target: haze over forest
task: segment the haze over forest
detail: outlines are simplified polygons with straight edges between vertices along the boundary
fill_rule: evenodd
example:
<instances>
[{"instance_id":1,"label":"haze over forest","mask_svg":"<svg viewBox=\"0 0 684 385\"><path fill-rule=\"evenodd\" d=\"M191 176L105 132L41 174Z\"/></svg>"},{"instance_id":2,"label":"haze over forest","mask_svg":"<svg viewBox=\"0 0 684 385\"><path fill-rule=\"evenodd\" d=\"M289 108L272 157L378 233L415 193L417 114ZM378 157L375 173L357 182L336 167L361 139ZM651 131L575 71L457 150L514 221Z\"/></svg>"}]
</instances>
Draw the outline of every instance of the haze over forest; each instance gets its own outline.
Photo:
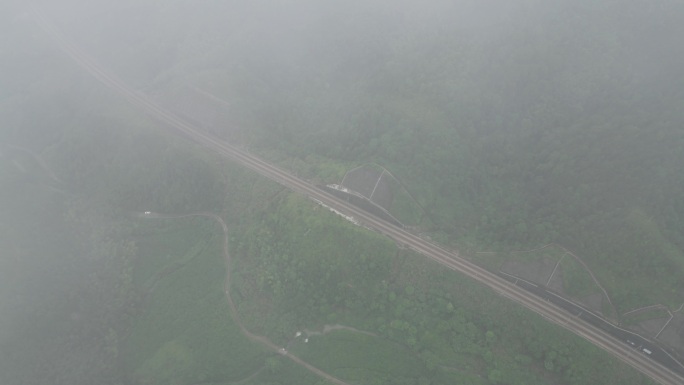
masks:
<instances>
[{"instance_id":1,"label":"haze over forest","mask_svg":"<svg viewBox=\"0 0 684 385\"><path fill-rule=\"evenodd\" d=\"M684 356L684 3L677 0L433 0L276 1L102 0L0 1L0 384L244 384L253 385L334 383L287 356L292 355L347 384L640 384L652 381L608 353L474 281L369 230L201 145L122 95L129 90L199 130L318 186L340 185L368 198L364 207L396 221L421 238L458 250L462 257L490 271L543 286L659 346L675 358ZM123 92L97 76L99 70L127 87Z\"/></svg>"}]
</instances>

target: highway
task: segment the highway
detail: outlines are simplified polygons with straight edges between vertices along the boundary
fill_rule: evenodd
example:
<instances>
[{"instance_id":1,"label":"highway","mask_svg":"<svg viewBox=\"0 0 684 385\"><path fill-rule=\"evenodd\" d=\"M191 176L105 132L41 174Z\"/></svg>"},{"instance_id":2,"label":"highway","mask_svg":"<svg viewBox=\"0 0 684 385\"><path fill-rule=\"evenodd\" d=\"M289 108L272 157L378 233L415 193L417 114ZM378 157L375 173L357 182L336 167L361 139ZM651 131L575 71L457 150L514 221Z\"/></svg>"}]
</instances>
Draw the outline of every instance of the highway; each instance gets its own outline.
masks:
<instances>
[{"instance_id":1,"label":"highway","mask_svg":"<svg viewBox=\"0 0 684 385\"><path fill-rule=\"evenodd\" d=\"M568 312L495 274L488 271L461 257L457 250L450 250L429 242L401 228L381 220L285 171L262 160L257 157L207 134L180 119L154 103L142 94L130 88L127 84L106 71L93 59L83 52L68 39L45 18L39 10L32 6L36 21L50 36L61 50L104 85L115 91L131 103L185 137L262 175L298 193L305 195L358 220L365 226L389 237L401 245L409 248L431 259L452 270L460 272L485 285L501 295L539 314L545 318L584 338L599 347L609 352L655 381L665 385L684 384L684 378L641 353L634 350L627 344L613 337L604 331L576 317Z\"/></svg>"},{"instance_id":2,"label":"highway","mask_svg":"<svg viewBox=\"0 0 684 385\"><path fill-rule=\"evenodd\" d=\"M617 326L607 321L593 311L579 304L562 297L546 287L534 283L513 275L500 271L498 273L501 277L534 294L550 302L572 314L576 317L605 331L621 341L630 345L632 349L649 355L661 364L676 372L684 373L684 366L665 350L653 342L635 333Z\"/></svg>"}]
</instances>

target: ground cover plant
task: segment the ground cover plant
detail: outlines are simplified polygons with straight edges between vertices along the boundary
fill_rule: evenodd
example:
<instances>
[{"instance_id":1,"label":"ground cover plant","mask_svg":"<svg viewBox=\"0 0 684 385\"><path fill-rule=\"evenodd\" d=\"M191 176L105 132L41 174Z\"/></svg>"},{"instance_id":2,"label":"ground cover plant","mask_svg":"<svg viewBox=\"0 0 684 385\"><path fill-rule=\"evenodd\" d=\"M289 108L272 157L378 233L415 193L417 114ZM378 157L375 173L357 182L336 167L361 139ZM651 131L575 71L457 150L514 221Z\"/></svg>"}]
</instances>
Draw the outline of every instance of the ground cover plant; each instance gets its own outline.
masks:
<instances>
[{"instance_id":1,"label":"ground cover plant","mask_svg":"<svg viewBox=\"0 0 684 385\"><path fill-rule=\"evenodd\" d=\"M422 361L416 353L403 346L379 337L348 330L337 330L320 337L316 336L308 338L308 342L304 343L301 338L297 341L296 349L289 349L316 366L324 367L340 378L344 378L351 383L376 384L418 384L422 376L424 383L430 375Z\"/></svg>"},{"instance_id":2,"label":"ground cover plant","mask_svg":"<svg viewBox=\"0 0 684 385\"><path fill-rule=\"evenodd\" d=\"M11 173L1 175L2 195L0 210L4 222L1 240L3 246L0 261L0 301L3 328L0 332L0 383L31 383L84 384L96 381L103 384L114 384L120 377L118 358L119 336L125 332L125 326L135 313L137 296L130 283L130 268L136 252L127 238L123 218L109 207L98 205L73 193L54 187L54 181L43 172L27 175L15 168Z\"/></svg>"},{"instance_id":3,"label":"ground cover plant","mask_svg":"<svg viewBox=\"0 0 684 385\"><path fill-rule=\"evenodd\" d=\"M162 236L151 242L159 242L157 254L140 254L140 263L147 258L162 258L166 263L157 267L157 272L173 268L170 272L159 277L154 289L145 299L145 310L134 324L131 333L125 340L124 349L129 372L135 382L149 384L180 384L210 382L228 382L242 379L259 370L264 364L264 352L256 345L243 336L230 316L223 289L225 270L222 248L223 233L216 224L205 218L193 219L176 219L185 222L180 230L186 247L174 249L175 254L168 258L168 254L163 253L165 241L173 242L172 237L177 236L177 224L162 230Z\"/></svg>"},{"instance_id":4,"label":"ground cover plant","mask_svg":"<svg viewBox=\"0 0 684 385\"><path fill-rule=\"evenodd\" d=\"M378 369L369 370L370 365L382 365L383 359L373 364L346 359L342 353L339 362L334 360L335 354L377 339L398 345L397 351L410 351L421 364L413 376L403 378L406 383L508 383L531 384L558 380L571 384L582 384L597 379L606 383L644 383L645 379L633 373L624 373L620 364L604 357L597 348L562 331L469 280L396 246L384 238L355 226L324 208L292 194L285 194L276 199L253 218L238 234L234 245L236 258L234 289L241 317L256 329L284 345L290 343L295 353L314 358L321 369L339 374L344 379L396 383ZM303 336L295 338L296 332L324 330L341 325L345 330L309 337L309 343L302 343ZM325 354L317 350L326 345L331 350ZM341 362L348 362L345 370L340 370ZM352 235L355 243L348 243Z\"/></svg>"},{"instance_id":5,"label":"ground cover plant","mask_svg":"<svg viewBox=\"0 0 684 385\"><path fill-rule=\"evenodd\" d=\"M162 278L188 264L208 247L214 236L211 224L202 218L186 217L188 218L159 219L135 222L134 236L139 257L136 261L133 273L133 282L141 292L151 292L155 284Z\"/></svg>"},{"instance_id":6,"label":"ground cover plant","mask_svg":"<svg viewBox=\"0 0 684 385\"><path fill-rule=\"evenodd\" d=\"M470 259L494 269L515 252L554 243L581 256L614 301L617 315L658 303L677 310L684 294L683 177L681 51L668 37L682 35L681 5L663 1L544 1L507 1L507 17L494 16L486 33L457 6L396 1L397 13L370 0L323 5L319 2L288 2L288 7L253 4L235 13L235 2L137 1L106 2L67 0L43 6L50 17L93 56L140 92L163 104L190 89L221 106L219 124L195 123L316 183L339 181L350 168L373 162L396 173L421 210L409 206L407 196L397 196L399 214L420 233L457 248ZM236 257L233 288L240 316L254 330L285 346L297 331L343 327L298 346L296 352L319 362L321 368L358 383L400 381L390 362L362 362L340 355L350 367L341 368L331 352L384 347L388 357L417 357L416 373L403 379L407 384L500 383L638 383L647 382L593 347L473 283L344 220L317 205L174 136L76 68L37 27L20 1L0 5L0 44L3 68L0 72L0 251L0 383L119 384L130 381L321 385L324 381L279 355L264 352L240 335L225 307L219 230L203 219L160 220L159 225L142 224L144 211L176 214L203 211L218 213L231 225L230 246ZM574 296L595 294L584 270L566 258L566 290ZM661 309L624 318L630 323L667 314ZM175 102L174 111L191 119L197 117L182 106L198 104ZM124 25L125 33L109 33Z\"/></svg>"}]
</instances>

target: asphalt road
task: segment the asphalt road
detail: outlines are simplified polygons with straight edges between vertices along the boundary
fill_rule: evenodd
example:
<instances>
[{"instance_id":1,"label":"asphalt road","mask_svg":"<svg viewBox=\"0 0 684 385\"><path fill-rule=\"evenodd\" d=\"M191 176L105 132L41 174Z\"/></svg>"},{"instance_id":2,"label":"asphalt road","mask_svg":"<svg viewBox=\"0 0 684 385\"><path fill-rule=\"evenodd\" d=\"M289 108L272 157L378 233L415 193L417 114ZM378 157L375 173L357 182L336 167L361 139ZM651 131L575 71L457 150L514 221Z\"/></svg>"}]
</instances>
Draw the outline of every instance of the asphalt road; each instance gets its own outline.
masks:
<instances>
[{"instance_id":1,"label":"asphalt road","mask_svg":"<svg viewBox=\"0 0 684 385\"><path fill-rule=\"evenodd\" d=\"M552 303L577 317L594 326L605 331L614 337L622 341L635 351L650 356L650 358L657 361L664 366L675 372L684 373L684 366L665 350L653 342L635 333L617 326L607 321L602 317L595 313L590 309L569 300L559 295L546 287L513 275L503 272L498 272L501 277L534 294Z\"/></svg>"},{"instance_id":2,"label":"asphalt road","mask_svg":"<svg viewBox=\"0 0 684 385\"><path fill-rule=\"evenodd\" d=\"M325 192L277 167L270 164L236 147L208 135L155 104L141 93L129 88L127 84L106 71L93 59L83 52L69 40L44 17L37 9L33 8L36 21L54 40L59 47L63 51L99 81L119 94L133 104L184 136L199 144L235 161L248 168L294 191L305 195L356 219L366 226L393 239L399 244L412 249L452 270L458 271L489 287L497 293L518 303L582 337L612 354L654 380L662 384L684 384L684 378L646 356L631 349L629 345L615 338L605 331L578 318L553 304L510 282L462 258L456 250L449 250L425 240L398 227L381 220L334 196Z\"/></svg>"}]
</instances>

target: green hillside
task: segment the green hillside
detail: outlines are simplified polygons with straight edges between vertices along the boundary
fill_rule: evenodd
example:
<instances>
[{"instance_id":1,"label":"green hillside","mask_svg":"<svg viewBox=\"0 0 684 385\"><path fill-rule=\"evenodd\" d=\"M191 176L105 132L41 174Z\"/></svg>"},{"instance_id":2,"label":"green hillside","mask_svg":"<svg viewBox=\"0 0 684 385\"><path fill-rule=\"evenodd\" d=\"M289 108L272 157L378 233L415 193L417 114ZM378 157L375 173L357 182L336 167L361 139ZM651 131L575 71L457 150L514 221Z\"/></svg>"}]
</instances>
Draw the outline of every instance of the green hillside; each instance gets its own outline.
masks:
<instances>
[{"instance_id":1,"label":"green hillside","mask_svg":"<svg viewBox=\"0 0 684 385\"><path fill-rule=\"evenodd\" d=\"M37 5L41 12L88 54L142 94L213 135L236 144L314 183L339 183L347 171L364 165L391 172L397 213L422 235L458 249L464 257L490 269L551 261L561 268L566 295L582 298L606 291L615 309L597 306L614 320L635 328L669 315L684 302L684 48L684 4L670 0L493 1L344 1L285 0L274 4L248 1L64 1ZM322 370L352 384L588 384L640 384L648 381L599 349L480 286L339 217L329 211L186 140L127 103L73 63L35 22L35 15L25 3L9 1L0 6L0 383L247 385L324 384L324 380L244 334L236 321ZM229 225L233 295L238 312L231 315L223 287L226 269L220 227L209 218L146 218L146 211L173 215L213 212ZM656 310L624 316L630 310L658 304ZM292 336L308 329L309 343Z\"/></svg>"}]
</instances>

